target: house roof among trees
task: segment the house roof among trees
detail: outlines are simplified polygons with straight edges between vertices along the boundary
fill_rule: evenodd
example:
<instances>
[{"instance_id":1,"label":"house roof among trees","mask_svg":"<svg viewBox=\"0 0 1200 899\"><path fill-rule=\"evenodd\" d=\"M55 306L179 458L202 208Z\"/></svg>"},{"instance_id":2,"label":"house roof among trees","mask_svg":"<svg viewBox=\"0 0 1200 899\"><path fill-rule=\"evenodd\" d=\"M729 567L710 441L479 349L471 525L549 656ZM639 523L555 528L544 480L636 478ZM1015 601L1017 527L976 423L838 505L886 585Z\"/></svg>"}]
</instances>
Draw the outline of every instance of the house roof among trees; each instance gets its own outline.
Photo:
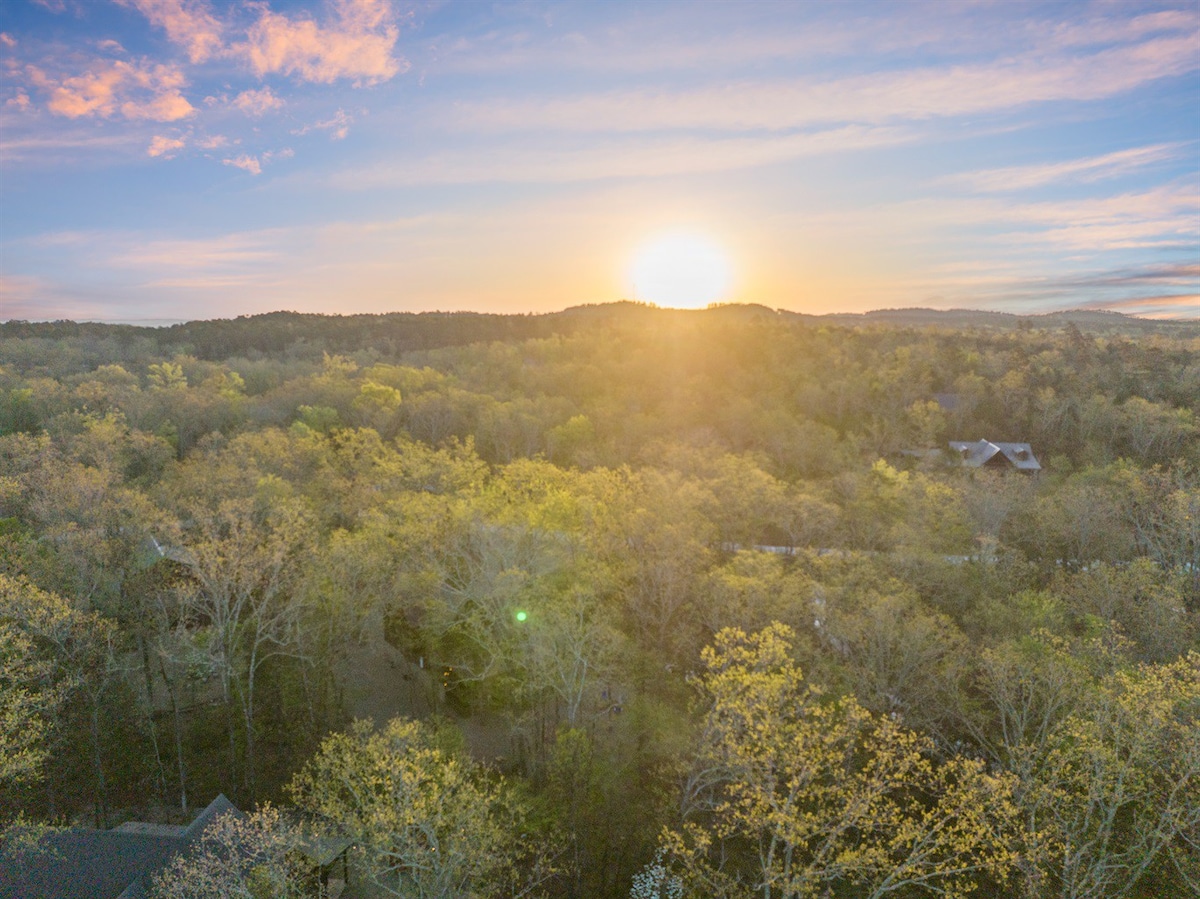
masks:
<instances>
[{"instance_id":1,"label":"house roof among trees","mask_svg":"<svg viewBox=\"0 0 1200 899\"><path fill-rule=\"evenodd\" d=\"M33 847L0 855L0 899L140 899L148 895L146 889L150 878L191 845L217 816L225 813L242 814L224 795L220 795L178 836L125 825L107 832L76 829L50 832Z\"/></svg>"},{"instance_id":2,"label":"house roof among trees","mask_svg":"<svg viewBox=\"0 0 1200 899\"><path fill-rule=\"evenodd\" d=\"M981 439L975 442L949 441L950 449L959 455L962 465L966 467L982 467L986 465L1003 465L1009 463L1020 471L1041 471L1041 466L1032 451L1031 445L1027 443L1005 442L992 442Z\"/></svg>"}]
</instances>

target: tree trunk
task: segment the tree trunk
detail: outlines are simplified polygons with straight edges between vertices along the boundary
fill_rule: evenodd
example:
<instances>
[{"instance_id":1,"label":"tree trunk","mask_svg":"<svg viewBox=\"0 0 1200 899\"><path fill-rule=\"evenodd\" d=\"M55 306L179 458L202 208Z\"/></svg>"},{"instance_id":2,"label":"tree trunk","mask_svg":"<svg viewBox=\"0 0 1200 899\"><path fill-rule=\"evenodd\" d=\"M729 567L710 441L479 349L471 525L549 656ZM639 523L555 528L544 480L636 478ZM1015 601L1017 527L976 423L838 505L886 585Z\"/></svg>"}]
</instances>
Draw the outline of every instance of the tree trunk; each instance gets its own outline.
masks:
<instances>
[{"instance_id":1,"label":"tree trunk","mask_svg":"<svg viewBox=\"0 0 1200 899\"><path fill-rule=\"evenodd\" d=\"M172 707L176 753L179 781L181 807L185 814L188 810L187 781L182 738L182 723L180 710L173 684L167 675L164 662L160 656L160 668Z\"/></svg>"},{"instance_id":2,"label":"tree trunk","mask_svg":"<svg viewBox=\"0 0 1200 899\"><path fill-rule=\"evenodd\" d=\"M108 825L108 815L106 779L104 774L101 751L99 718L100 710L100 695L93 695L91 706L91 732L93 748L93 771L95 782L95 789L94 806L97 829L106 829Z\"/></svg>"}]
</instances>

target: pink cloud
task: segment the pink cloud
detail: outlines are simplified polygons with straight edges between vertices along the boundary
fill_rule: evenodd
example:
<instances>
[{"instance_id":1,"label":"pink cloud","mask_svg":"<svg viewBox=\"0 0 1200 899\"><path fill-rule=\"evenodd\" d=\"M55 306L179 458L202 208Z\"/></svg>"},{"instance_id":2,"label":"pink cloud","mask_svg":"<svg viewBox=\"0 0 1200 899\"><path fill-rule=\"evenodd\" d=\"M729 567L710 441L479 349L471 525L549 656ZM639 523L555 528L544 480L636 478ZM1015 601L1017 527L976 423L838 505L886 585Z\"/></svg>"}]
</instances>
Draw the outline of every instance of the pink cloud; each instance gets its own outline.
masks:
<instances>
[{"instance_id":1,"label":"pink cloud","mask_svg":"<svg viewBox=\"0 0 1200 899\"><path fill-rule=\"evenodd\" d=\"M186 48L191 63L202 63L219 54L223 47L221 22L213 15L207 3L202 0L117 0L121 5L132 6L140 12L154 25L163 29L172 42Z\"/></svg>"},{"instance_id":2,"label":"pink cloud","mask_svg":"<svg viewBox=\"0 0 1200 899\"><path fill-rule=\"evenodd\" d=\"M187 82L177 67L151 63L145 60L132 63L119 60L95 60L86 73L58 80L32 65L26 67L30 82L50 95L47 105L51 112L69 118L89 116L111 117L119 112L124 118L132 120L177 121L193 114L194 109L179 91Z\"/></svg>"},{"instance_id":3,"label":"pink cloud","mask_svg":"<svg viewBox=\"0 0 1200 899\"><path fill-rule=\"evenodd\" d=\"M201 138L195 142L198 147L208 150L221 148L229 144L229 139L222 135L215 135Z\"/></svg>"},{"instance_id":4,"label":"pink cloud","mask_svg":"<svg viewBox=\"0 0 1200 899\"><path fill-rule=\"evenodd\" d=\"M233 158L228 158L223 160L223 164L233 166L241 169L255 176L261 174L262 168L261 163L256 157L244 154Z\"/></svg>"},{"instance_id":5,"label":"pink cloud","mask_svg":"<svg viewBox=\"0 0 1200 899\"><path fill-rule=\"evenodd\" d=\"M295 135L304 135L316 130L330 130L330 140L342 140L348 135L349 125L353 122L353 118L342 109L338 109L330 119L303 126L290 132Z\"/></svg>"},{"instance_id":6,"label":"pink cloud","mask_svg":"<svg viewBox=\"0 0 1200 899\"><path fill-rule=\"evenodd\" d=\"M18 91L16 95L6 101L6 106L14 107L23 112L30 110L32 104L28 94L22 91Z\"/></svg>"},{"instance_id":7,"label":"pink cloud","mask_svg":"<svg viewBox=\"0 0 1200 899\"><path fill-rule=\"evenodd\" d=\"M248 90L236 95L232 105L248 115L258 117L268 112L279 110L285 105L284 101L273 93L269 86L258 90Z\"/></svg>"},{"instance_id":8,"label":"pink cloud","mask_svg":"<svg viewBox=\"0 0 1200 899\"><path fill-rule=\"evenodd\" d=\"M1085 308L1110 310L1140 317L1158 319L1193 320L1200 318L1200 294L1167 295L1131 298L1107 302L1089 303Z\"/></svg>"},{"instance_id":9,"label":"pink cloud","mask_svg":"<svg viewBox=\"0 0 1200 899\"><path fill-rule=\"evenodd\" d=\"M0 275L0 321L16 320L49 321L58 319L93 320L101 313L101 307L64 295L57 286L36 276L22 275L10 276Z\"/></svg>"},{"instance_id":10,"label":"pink cloud","mask_svg":"<svg viewBox=\"0 0 1200 899\"><path fill-rule=\"evenodd\" d=\"M163 136L154 136L147 150L147 154L152 157L157 157L172 158L178 150L182 149L185 145L185 141L181 139L171 138Z\"/></svg>"},{"instance_id":11,"label":"pink cloud","mask_svg":"<svg viewBox=\"0 0 1200 899\"><path fill-rule=\"evenodd\" d=\"M244 154L222 160L223 164L239 168L255 176L260 175L264 167L279 159L286 159L294 156L294 151L290 148L284 148L277 151L268 150L261 152L258 156Z\"/></svg>"},{"instance_id":12,"label":"pink cloud","mask_svg":"<svg viewBox=\"0 0 1200 899\"><path fill-rule=\"evenodd\" d=\"M0 45L11 49L17 46L17 41L7 33L0 32Z\"/></svg>"},{"instance_id":13,"label":"pink cloud","mask_svg":"<svg viewBox=\"0 0 1200 899\"><path fill-rule=\"evenodd\" d=\"M291 17L273 12L264 5L259 20L249 30L246 43L231 46L231 52L245 58L258 76L276 73L292 75L311 82L330 83L343 78L353 79L355 86L373 85L387 80L408 68L408 62L391 55L398 36L398 28L392 22L392 8L386 0L334 0L332 21L321 25L308 16Z\"/></svg>"}]
</instances>

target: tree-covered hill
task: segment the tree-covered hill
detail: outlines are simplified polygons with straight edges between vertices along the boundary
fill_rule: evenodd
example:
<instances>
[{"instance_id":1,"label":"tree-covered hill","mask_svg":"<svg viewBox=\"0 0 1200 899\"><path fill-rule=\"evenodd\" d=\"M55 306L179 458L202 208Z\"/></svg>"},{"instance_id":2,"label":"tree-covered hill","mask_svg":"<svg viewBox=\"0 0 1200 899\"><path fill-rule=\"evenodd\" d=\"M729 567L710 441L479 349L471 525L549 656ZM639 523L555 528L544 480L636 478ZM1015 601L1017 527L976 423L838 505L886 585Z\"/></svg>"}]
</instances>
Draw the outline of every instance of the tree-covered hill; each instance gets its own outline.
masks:
<instances>
[{"instance_id":1,"label":"tree-covered hill","mask_svg":"<svg viewBox=\"0 0 1200 899\"><path fill-rule=\"evenodd\" d=\"M1087 313L1025 318L920 310L815 318L744 306L687 312L616 303L541 316L446 314L326 317L284 313L158 329L72 323L0 324L0 817L111 826L127 818L182 816L222 791L246 809L269 800L335 819L356 841L355 876L397 896L742 897L975 895L1045 897L1197 895L1200 874L1200 342L1198 327ZM1018 471L1002 455L971 468L950 440L1027 443L1041 470Z\"/></svg>"}]
</instances>

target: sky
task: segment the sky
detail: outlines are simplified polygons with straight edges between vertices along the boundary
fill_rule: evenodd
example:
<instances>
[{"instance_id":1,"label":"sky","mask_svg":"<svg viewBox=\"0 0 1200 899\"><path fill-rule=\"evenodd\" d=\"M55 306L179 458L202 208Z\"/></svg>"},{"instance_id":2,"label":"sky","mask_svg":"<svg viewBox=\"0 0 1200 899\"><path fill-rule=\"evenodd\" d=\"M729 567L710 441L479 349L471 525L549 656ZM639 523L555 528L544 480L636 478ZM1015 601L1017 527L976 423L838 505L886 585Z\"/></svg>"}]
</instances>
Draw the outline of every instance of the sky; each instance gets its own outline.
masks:
<instances>
[{"instance_id":1,"label":"sky","mask_svg":"<svg viewBox=\"0 0 1200 899\"><path fill-rule=\"evenodd\" d=\"M1160 318L1200 318L1200 2L950 2L415 2L375 0L3 0L0 17L0 318L156 322L229 317L278 310L337 313L439 310L541 312L629 298L668 306L740 301L811 314L911 307L986 309L1026 314L1085 307ZM640 274L649 256L657 277L691 276L695 295L664 297ZM699 247L698 256L661 255L659 246Z\"/></svg>"}]
</instances>

